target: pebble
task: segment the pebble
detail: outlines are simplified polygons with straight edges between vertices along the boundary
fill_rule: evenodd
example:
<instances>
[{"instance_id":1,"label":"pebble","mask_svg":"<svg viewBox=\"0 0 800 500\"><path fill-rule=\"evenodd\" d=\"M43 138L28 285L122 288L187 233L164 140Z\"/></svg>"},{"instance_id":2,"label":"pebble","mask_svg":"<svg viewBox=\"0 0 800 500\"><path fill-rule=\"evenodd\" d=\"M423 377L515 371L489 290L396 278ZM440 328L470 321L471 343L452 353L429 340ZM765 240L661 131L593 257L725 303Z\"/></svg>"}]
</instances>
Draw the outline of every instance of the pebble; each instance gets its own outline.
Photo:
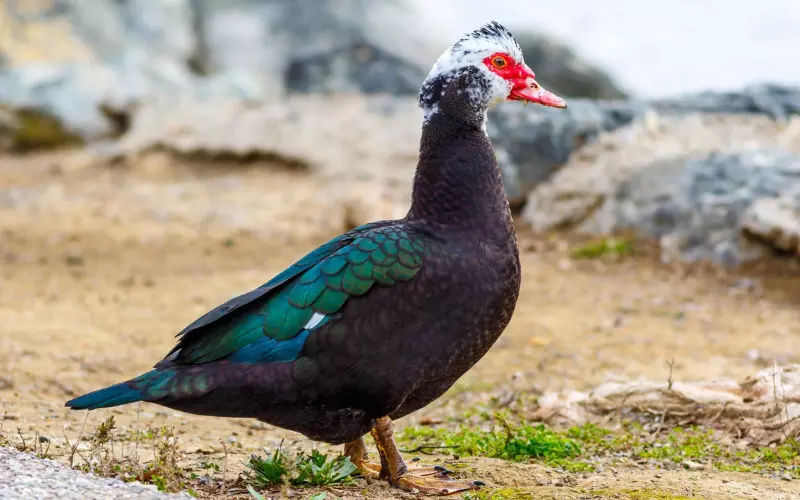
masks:
<instances>
[{"instance_id":1,"label":"pebble","mask_svg":"<svg viewBox=\"0 0 800 500\"><path fill-rule=\"evenodd\" d=\"M692 461L687 460L682 462L682 464L686 469L691 470L703 470L707 467L703 464Z\"/></svg>"}]
</instances>

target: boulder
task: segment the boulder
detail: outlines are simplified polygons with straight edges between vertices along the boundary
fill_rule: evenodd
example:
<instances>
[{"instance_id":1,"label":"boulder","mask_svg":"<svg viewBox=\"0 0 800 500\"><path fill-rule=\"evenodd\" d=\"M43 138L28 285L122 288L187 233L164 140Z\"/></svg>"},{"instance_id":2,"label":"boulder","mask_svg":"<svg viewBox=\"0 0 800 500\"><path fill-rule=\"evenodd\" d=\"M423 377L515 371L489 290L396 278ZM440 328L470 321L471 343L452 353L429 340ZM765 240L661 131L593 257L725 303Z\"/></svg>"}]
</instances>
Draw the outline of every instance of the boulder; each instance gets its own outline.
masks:
<instances>
[{"instance_id":1,"label":"boulder","mask_svg":"<svg viewBox=\"0 0 800 500\"><path fill-rule=\"evenodd\" d=\"M743 217L742 224L744 231L764 243L772 246L778 250L800 254L800 185L793 185L778 196L761 198L754 201L746 210Z\"/></svg>"},{"instance_id":2,"label":"boulder","mask_svg":"<svg viewBox=\"0 0 800 500\"><path fill-rule=\"evenodd\" d=\"M635 120L642 121L647 113L668 117L676 117L700 113L734 114L749 116L766 116L776 119L785 120L800 113L800 87L773 85L753 85L736 92L702 92L655 100L606 100L568 99L568 109L562 110L533 106L523 107L515 103L503 103L490 116L488 132L496 148L507 191L512 202L517 206L523 205L528 194L540 183L550 178L552 174L567 163L573 153L596 140L601 133L607 133L630 124Z\"/></svg>"},{"instance_id":3,"label":"boulder","mask_svg":"<svg viewBox=\"0 0 800 500\"><path fill-rule=\"evenodd\" d=\"M425 19L420 19L413 1L376 1L330 0L323 2L299 2L291 0L198 0L201 33L204 41L206 58L204 65L212 72L244 69L278 77L286 90L301 92L384 92L397 95L416 94L433 61L447 41L437 40Z\"/></svg>"},{"instance_id":4,"label":"boulder","mask_svg":"<svg viewBox=\"0 0 800 500\"><path fill-rule=\"evenodd\" d=\"M644 104L633 101L602 102L577 99L569 101L567 110L530 106L524 107L516 103L504 103L490 113L487 131L493 143L503 177L506 190L512 205L521 206L525 201L529 192L544 181L569 160L574 151L593 141L603 132L612 131L631 122L637 117L642 115L645 109Z\"/></svg>"},{"instance_id":5,"label":"boulder","mask_svg":"<svg viewBox=\"0 0 800 500\"><path fill-rule=\"evenodd\" d=\"M135 109L144 103L158 100L173 101L179 98L201 101L233 98L245 100L263 99L262 87L246 75L229 73L207 78L196 77L185 68L167 59L147 60L132 57L114 64L94 63L42 63L19 66L0 74L0 104L17 113L48 117L48 136L77 137L86 142L117 137L125 131ZM26 141L31 148L38 146L34 136ZM58 145L47 139L40 146Z\"/></svg>"},{"instance_id":6,"label":"boulder","mask_svg":"<svg viewBox=\"0 0 800 500\"><path fill-rule=\"evenodd\" d=\"M300 56L291 61L285 75L285 85L288 90L300 92L342 92L355 93L360 92L368 94L388 92L397 95L413 95L419 91L420 84L427 75L425 68L413 65L377 47L362 39L333 49L307 56Z\"/></svg>"},{"instance_id":7,"label":"boulder","mask_svg":"<svg viewBox=\"0 0 800 500\"><path fill-rule=\"evenodd\" d=\"M766 116L750 116L742 114L694 113L683 115L661 115L651 110L630 125L598 138L597 142L579 150L567 164L548 181L539 185L531 194L524 211L524 218L538 231L569 229L588 234L604 234L632 231L642 237L654 238L661 243L664 259L687 261L708 260L725 265L736 265L764 255L768 250L742 237L745 215L756 200L778 196L790 187L800 184L800 141L787 139L781 124Z\"/></svg>"}]
</instances>

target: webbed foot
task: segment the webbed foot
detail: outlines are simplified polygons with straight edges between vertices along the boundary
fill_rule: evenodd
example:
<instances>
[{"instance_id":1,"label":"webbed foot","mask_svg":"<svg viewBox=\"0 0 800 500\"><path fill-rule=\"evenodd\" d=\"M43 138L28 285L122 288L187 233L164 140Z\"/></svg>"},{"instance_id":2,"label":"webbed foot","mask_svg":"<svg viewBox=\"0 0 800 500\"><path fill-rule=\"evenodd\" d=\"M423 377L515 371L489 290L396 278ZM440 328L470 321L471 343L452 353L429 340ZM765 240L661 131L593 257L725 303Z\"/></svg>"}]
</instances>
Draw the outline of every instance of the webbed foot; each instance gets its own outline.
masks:
<instances>
[{"instance_id":1,"label":"webbed foot","mask_svg":"<svg viewBox=\"0 0 800 500\"><path fill-rule=\"evenodd\" d=\"M424 494L443 495L448 495L477 489L486 484L480 481L456 480L450 479L446 477L442 478L438 476L419 476L408 473L397 478L394 482L390 481L394 486L410 491L418 491Z\"/></svg>"},{"instance_id":2,"label":"webbed foot","mask_svg":"<svg viewBox=\"0 0 800 500\"><path fill-rule=\"evenodd\" d=\"M404 461L394 441L392 423L388 417L384 417L377 420L371 432L381 457L381 471L379 477L387 479L392 486L411 491L418 491L426 494L449 495L479 488L485 484L480 481L454 480L449 478L450 471L441 466L423 467L408 467Z\"/></svg>"},{"instance_id":3,"label":"webbed foot","mask_svg":"<svg viewBox=\"0 0 800 500\"><path fill-rule=\"evenodd\" d=\"M380 464L369 461L366 444L363 437L345 444L344 454L349 457L351 461L359 470L363 477L371 479L389 479L389 474L381 475L383 468ZM434 475L441 478L445 478L453 472L442 466L415 466L407 467L407 474L423 477Z\"/></svg>"},{"instance_id":4,"label":"webbed foot","mask_svg":"<svg viewBox=\"0 0 800 500\"><path fill-rule=\"evenodd\" d=\"M357 468L363 477L370 479L379 479L381 476L381 465L370 462L368 458L368 454L364 438L361 437L353 441L346 443L344 447L344 453Z\"/></svg>"}]
</instances>

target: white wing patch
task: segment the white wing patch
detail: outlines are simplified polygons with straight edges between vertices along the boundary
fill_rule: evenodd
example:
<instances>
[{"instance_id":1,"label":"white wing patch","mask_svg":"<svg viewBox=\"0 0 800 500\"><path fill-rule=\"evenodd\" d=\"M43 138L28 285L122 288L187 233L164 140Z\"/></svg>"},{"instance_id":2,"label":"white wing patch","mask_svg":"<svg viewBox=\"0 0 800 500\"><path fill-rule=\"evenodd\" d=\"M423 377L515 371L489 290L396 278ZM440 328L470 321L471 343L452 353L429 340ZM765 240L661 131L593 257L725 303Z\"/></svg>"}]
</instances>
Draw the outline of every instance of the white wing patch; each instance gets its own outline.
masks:
<instances>
[{"instance_id":1,"label":"white wing patch","mask_svg":"<svg viewBox=\"0 0 800 500\"><path fill-rule=\"evenodd\" d=\"M305 325L303 329L311 330L321 323L325 319L326 315L317 312L316 311Z\"/></svg>"},{"instance_id":2,"label":"white wing patch","mask_svg":"<svg viewBox=\"0 0 800 500\"><path fill-rule=\"evenodd\" d=\"M175 361L178 357L182 349L178 349L175 351L162 361L163 362L170 362Z\"/></svg>"}]
</instances>

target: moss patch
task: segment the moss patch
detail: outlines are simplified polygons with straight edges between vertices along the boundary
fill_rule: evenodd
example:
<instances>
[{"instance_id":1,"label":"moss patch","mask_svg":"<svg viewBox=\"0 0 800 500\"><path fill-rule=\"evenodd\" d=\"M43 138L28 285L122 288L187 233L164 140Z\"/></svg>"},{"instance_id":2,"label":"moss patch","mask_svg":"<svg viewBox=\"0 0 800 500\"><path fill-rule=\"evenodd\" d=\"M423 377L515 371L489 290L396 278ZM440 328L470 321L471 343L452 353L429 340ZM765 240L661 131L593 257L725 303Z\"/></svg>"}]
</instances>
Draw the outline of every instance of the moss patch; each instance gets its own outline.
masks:
<instances>
[{"instance_id":1,"label":"moss patch","mask_svg":"<svg viewBox=\"0 0 800 500\"><path fill-rule=\"evenodd\" d=\"M624 238L607 237L574 246L570 252L570 256L575 259L593 259L603 257L609 257L615 259L619 259L633 252L633 243L630 239Z\"/></svg>"},{"instance_id":2,"label":"moss patch","mask_svg":"<svg viewBox=\"0 0 800 500\"><path fill-rule=\"evenodd\" d=\"M13 136L12 149L19 151L27 151L35 149L50 149L65 146L82 145L83 141L79 136L68 131L64 127L57 119L37 110L20 110L15 113L19 125Z\"/></svg>"}]
</instances>

